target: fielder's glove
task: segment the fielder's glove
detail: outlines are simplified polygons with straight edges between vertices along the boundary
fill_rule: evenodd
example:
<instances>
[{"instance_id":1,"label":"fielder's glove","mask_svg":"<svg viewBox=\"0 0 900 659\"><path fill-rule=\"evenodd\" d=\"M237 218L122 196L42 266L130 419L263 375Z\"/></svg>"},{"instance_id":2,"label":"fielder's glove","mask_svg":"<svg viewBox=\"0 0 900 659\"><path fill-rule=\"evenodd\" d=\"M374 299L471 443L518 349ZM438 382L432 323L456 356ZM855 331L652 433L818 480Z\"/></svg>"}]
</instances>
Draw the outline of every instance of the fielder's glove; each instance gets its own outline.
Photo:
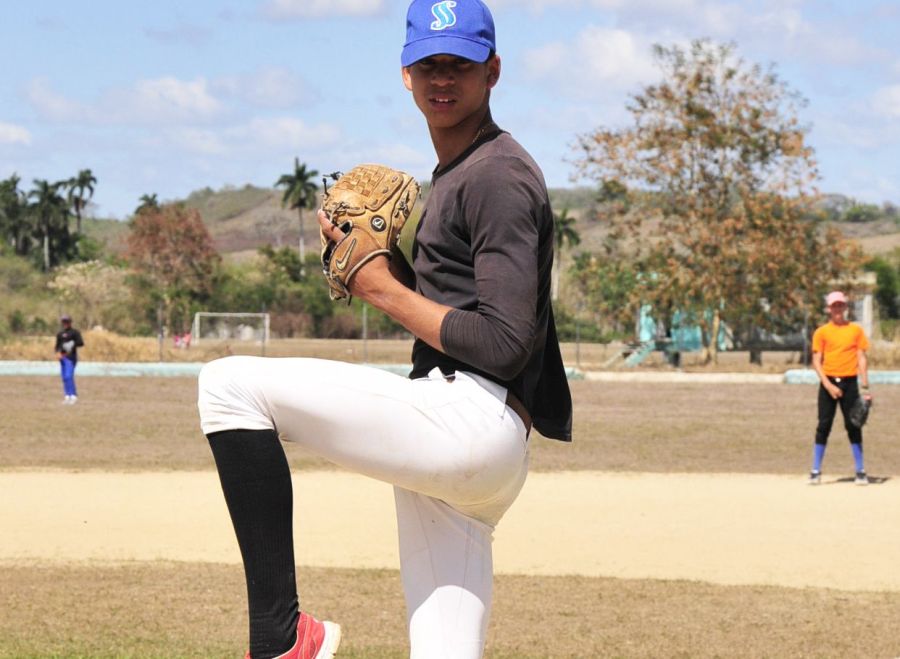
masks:
<instances>
[{"instance_id":1,"label":"fielder's glove","mask_svg":"<svg viewBox=\"0 0 900 659\"><path fill-rule=\"evenodd\" d=\"M862 428L866 422L871 408L871 400L867 400L861 395L854 403L849 412L849 420L850 424L857 428Z\"/></svg>"},{"instance_id":2,"label":"fielder's glove","mask_svg":"<svg viewBox=\"0 0 900 659\"><path fill-rule=\"evenodd\" d=\"M329 285L331 300L350 297L349 285L354 275L365 263L379 255L390 256L399 239L401 231L411 212L419 193L419 186L415 179L407 174L381 165L366 164L355 167L340 177L330 189L326 186L322 208L332 223L346 234L337 242L329 240L321 231L323 273Z\"/></svg>"}]
</instances>

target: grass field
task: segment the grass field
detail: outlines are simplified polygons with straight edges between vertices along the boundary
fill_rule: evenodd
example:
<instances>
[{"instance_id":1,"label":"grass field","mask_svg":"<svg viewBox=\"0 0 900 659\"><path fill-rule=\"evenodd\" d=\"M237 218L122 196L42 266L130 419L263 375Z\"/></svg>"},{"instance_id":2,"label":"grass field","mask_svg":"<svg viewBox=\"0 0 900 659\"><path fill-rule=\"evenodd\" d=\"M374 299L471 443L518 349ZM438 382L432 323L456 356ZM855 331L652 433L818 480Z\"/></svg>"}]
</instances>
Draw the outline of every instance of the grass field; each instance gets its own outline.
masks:
<instances>
[{"instance_id":1,"label":"grass field","mask_svg":"<svg viewBox=\"0 0 900 659\"><path fill-rule=\"evenodd\" d=\"M798 589L767 586L726 586L687 581L505 575L498 576L487 657L900 657L900 632L896 624L900 592L840 592L827 587ZM246 616L243 578L239 566L174 562L43 564L20 562L0 563L0 657L238 657L246 645ZM796 474L799 488L808 465L815 414L815 388L801 385L727 385L619 384L579 381L571 383L576 407L575 441L570 447L538 437L532 443L532 468L537 471L591 470L595 471ZM73 407L61 407L57 378L0 377L0 464L4 470L108 470L119 471L212 470L212 459L197 424L194 379L80 378L81 403ZM406 652L405 619L398 574L389 570L298 569L303 604L320 616L335 616L347 630L341 657L404 657ZM900 387L877 387L876 406L865 432L869 473L887 479L900 472L900 448L895 437L900 417ZM842 427L835 427L825 471L850 473L852 464ZM287 453L294 470L328 466L288 444ZM810 560L815 561L817 544L830 538L810 538ZM865 529L874 544L879 542L877 529ZM852 531L835 527L836 536Z\"/></svg>"}]
</instances>

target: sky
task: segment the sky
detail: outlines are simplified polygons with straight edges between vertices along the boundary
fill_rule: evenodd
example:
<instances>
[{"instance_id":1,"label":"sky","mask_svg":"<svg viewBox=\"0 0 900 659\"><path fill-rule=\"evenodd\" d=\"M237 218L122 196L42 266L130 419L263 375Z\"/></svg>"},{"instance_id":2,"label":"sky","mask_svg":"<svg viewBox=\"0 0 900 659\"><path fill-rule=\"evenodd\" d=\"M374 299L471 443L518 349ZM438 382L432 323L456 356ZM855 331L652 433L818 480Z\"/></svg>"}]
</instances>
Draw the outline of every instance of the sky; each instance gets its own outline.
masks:
<instances>
[{"instance_id":1,"label":"sky","mask_svg":"<svg viewBox=\"0 0 900 659\"><path fill-rule=\"evenodd\" d=\"M5 0L0 18L0 54L6 65L0 80L0 179L18 174L27 190L35 179L66 180L87 167L97 176L93 213L100 217L128 218L144 194L156 194L161 201L179 199L200 188L251 185L272 187L281 174L292 171L294 158L321 172L346 171L361 162L381 162L428 180L436 160L424 121L401 82L399 58L405 38L405 0L156 0L152 2L33 0ZM491 97L494 119L534 155L552 188L592 183L573 179L576 138L599 128L619 128L628 125L628 98L661 78L652 55L652 44L685 45L697 37L734 43L744 61L774 66L780 78L809 101L799 112L818 158L821 190L876 204L900 201L900 0L809 1L787 0L487 0L495 19L503 74Z\"/></svg>"}]
</instances>

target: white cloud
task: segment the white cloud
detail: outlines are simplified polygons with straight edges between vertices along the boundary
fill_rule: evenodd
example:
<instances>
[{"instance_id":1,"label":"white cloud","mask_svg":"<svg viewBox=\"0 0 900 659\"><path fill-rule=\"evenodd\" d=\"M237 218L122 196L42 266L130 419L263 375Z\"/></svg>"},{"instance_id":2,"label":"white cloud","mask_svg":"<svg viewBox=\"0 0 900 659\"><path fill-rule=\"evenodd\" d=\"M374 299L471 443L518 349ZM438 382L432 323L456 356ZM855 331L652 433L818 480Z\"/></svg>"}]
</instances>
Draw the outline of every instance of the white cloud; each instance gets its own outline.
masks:
<instances>
[{"instance_id":1,"label":"white cloud","mask_svg":"<svg viewBox=\"0 0 900 659\"><path fill-rule=\"evenodd\" d=\"M372 16L383 15L387 9L387 0L271 0L262 5L261 9L264 16L274 19L323 18L337 16Z\"/></svg>"},{"instance_id":2,"label":"white cloud","mask_svg":"<svg viewBox=\"0 0 900 659\"><path fill-rule=\"evenodd\" d=\"M11 123L0 122L0 144L14 144L29 145L31 142L31 133L25 128Z\"/></svg>"},{"instance_id":3,"label":"white cloud","mask_svg":"<svg viewBox=\"0 0 900 659\"><path fill-rule=\"evenodd\" d=\"M872 121L863 122L857 121L860 115L856 112L852 112L849 116L833 116L823 115L814 117L810 134L811 143L814 147L835 150L846 149L869 150L877 149L884 137L879 127Z\"/></svg>"},{"instance_id":4,"label":"white cloud","mask_svg":"<svg viewBox=\"0 0 900 659\"><path fill-rule=\"evenodd\" d=\"M139 80L130 85L108 89L88 102L75 101L54 90L46 79L40 78L31 81L26 89L26 96L32 107L43 117L57 122L74 123L134 125L165 125L206 123L227 113L232 101L241 101L255 107L270 109L288 109L313 105L320 97L303 78L287 69L274 67L246 74L227 76L211 80L201 77L191 80L168 77Z\"/></svg>"},{"instance_id":5,"label":"white cloud","mask_svg":"<svg viewBox=\"0 0 900 659\"><path fill-rule=\"evenodd\" d=\"M300 119L292 117L276 117L272 118L256 118L242 125L233 127L224 131L227 136L246 145L265 148L314 149L338 143L342 134L337 127L329 124L309 125Z\"/></svg>"},{"instance_id":6,"label":"white cloud","mask_svg":"<svg viewBox=\"0 0 900 659\"><path fill-rule=\"evenodd\" d=\"M71 100L51 89L49 81L44 78L37 78L29 82L25 90L25 96L34 109L43 117L57 121L75 121L84 120L89 113L89 109L80 103Z\"/></svg>"},{"instance_id":7,"label":"white cloud","mask_svg":"<svg viewBox=\"0 0 900 659\"><path fill-rule=\"evenodd\" d=\"M48 81L42 78L32 80L26 88L26 96L31 105L41 116L55 121L70 122L131 124L153 124L207 120L219 114L222 109L221 102L210 92L210 84L203 78L187 81L171 77L140 80L131 86L114 88L104 93L92 103L84 103L70 99L52 89Z\"/></svg>"},{"instance_id":8,"label":"white cloud","mask_svg":"<svg viewBox=\"0 0 900 659\"><path fill-rule=\"evenodd\" d=\"M706 37L737 42L740 52L755 51L765 53L765 59L786 58L820 68L823 63L841 66L853 66L896 59L896 55L861 39L862 30L838 16L836 11L813 11L808 2L789 0L724 1L720 0L493 0L491 6L497 9L519 7L537 14L549 13L597 11L618 28L641 34L674 35L683 40ZM672 41L668 39L656 38L661 42Z\"/></svg>"},{"instance_id":9,"label":"white cloud","mask_svg":"<svg viewBox=\"0 0 900 659\"><path fill-rule=\"evenodd\" d=\"M212 88L233 97L242 99L255 106L264 108L283 109L309 105L319 100L318 94L314 92L306 81L298 75L284 68L268 68L249 74L223 77L212 82Z\"/></svg>"},{"instance_id":10,"label":"white cloud","mask_svg":"<svg viewBox=\"0 0 900 659\"><path fill-rule=\"evenodd\" d=\"M572 42L553 42L526 53L525 66L530 76L551 85L558 84L569 93L579 97L603 96L612 87L618 89L629 89L659 76L652 58L651 41L623 30L592 26L588 26L579 33Z\"/></svg>"},{"instance_id":11,"label":"white cloud","mask_svg":"<svg viewBox=\"0 0 900 659\"><path fill-rule=\"evenodd\" d=\"M900 119L900 84L896 84L889 86L883 87L876 91L872 99L872 106L875 113L881 116Z\"/></svg>"},{"instance_id":12,"label":"white cloud","mask_svg":"<svg viewBox=\"0 0 900 659\"><path fill-rule=\"evenodd\" d=\"M508 7L523 6L536 13L540 13L556 7L563 7L567 9L576 9L584 7L589 7L606 10L629 9L636 9L650 12L657 11L687 10L697 5L696 0L494 0L490 3L492 8L497 9Z\"/></svg>"},{"instance_id":13,"label":"white cloud","mask_svg":"<svg viewBox=\"0 0 900 659\"><path fill-rule=\"evenodd\" d=\"M208 82L202 77L189 82L172 77L165 77L156 79L138 81L133 88L122 93L125 107L145 118L160 118L180 120L211 117L219 112L221 105L217 99L210 94Z\"/></svg>"},{"instance_id":14,"label":"white cloud","mask_svg":"<svg viewBox=\"0 0 900 659\"><path fill-rule=\"evenodd\" d=\"M534 14L540 15L546 12L597 10L617 16L619 25L634 24L648 26L669 27L674 19L683 19L690 22L696 30L708 30L705 20L720 21L722 16L734 13L735 5L724 3L719 0L492 0L490 4L492 9L497 10L514 7L522 7Z\"/></svg>"},{"instance_id":15,"label":"white cloud","mask_svg":"<svg viewBox=\"0 0 900 659\"><path fill-rule=\"evenodd\" d=\"M259 157L272 158L284 150L302 150L306 152L318 149L336 149L345 140L339 128L330 124L310 125L298 118L284 116L267 118L257 117L247 121L216 128L189 126L176 126L144 134L139 139L142 146L149 152L187 155L204 157L217 156L223 164L228 160Z\"/></svg>"},{"instance_id":16,"label":"white cloud","mask_svg":"<svg viewBox=\"0 0 900 659\"><path fill-rule=\"evenodd\" d=\"M227 145L221 140L217 131L195 128L183 128L173 130L169 135L169 141L173 146L195 154L208 155L222 155L228 151Z\"/></svg>"}]
</instances>

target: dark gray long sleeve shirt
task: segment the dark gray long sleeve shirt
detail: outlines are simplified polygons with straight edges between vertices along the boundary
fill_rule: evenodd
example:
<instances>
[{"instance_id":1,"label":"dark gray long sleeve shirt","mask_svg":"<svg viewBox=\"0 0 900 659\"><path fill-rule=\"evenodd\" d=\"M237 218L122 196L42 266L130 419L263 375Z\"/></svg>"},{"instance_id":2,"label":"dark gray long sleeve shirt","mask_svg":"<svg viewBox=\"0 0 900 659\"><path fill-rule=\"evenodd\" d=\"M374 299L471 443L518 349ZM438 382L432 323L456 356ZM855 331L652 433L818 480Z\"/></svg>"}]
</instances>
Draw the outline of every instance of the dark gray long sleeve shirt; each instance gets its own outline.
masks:
<instances>
[{"instance_id":1,"label":"dark gray long sleeve shirt","mask_svg":"<svg viewBox=\"0 0 900 659\"><path fill-rule=\"evenodd\" d=\"M532 415L535 427L545 436L567 441L571 440L571 399L560 353L550 302L550 282L553 254L553 217L542 173L530 156L509 134L490 124L479 139L452 163L435 173L426 206L417 229L413 258L417 291L431 300L453 307L441 326L441 341L446 353L441 353L420 340L414 342L412 377L422 377L437 365L446 374L459 370L475 372L502 384L521 400Z\"/></svg>"}]
</instances>

